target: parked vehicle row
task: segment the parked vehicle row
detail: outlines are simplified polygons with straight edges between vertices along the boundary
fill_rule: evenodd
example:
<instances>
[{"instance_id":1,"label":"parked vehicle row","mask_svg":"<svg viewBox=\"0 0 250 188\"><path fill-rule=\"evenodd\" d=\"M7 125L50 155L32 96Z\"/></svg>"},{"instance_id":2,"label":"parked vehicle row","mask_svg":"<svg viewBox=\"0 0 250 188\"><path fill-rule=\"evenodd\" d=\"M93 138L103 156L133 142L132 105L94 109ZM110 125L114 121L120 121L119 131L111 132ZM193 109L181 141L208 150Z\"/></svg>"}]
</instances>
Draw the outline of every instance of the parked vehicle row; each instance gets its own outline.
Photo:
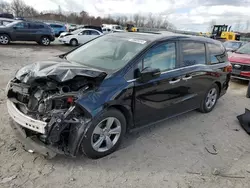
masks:
<instances>
[{"instance_id":1,"label":"parked vehicle row","mask_svg":"<svg viewBox=\"0 0 250 188\"><path fill-rule=\"evenodd\" d=\"M113 152L119 147L126 132L144 126L197 109L203 113L207 113L213 110L219 98L225 94L229 86L232 67L228 61L228 57L225 48L221 42L212 39L174 34L158 34L121 32L113 33L99 37L67 53L61 55L57 58L28 65L20 69L9 83L6 89L7 93L7 107L11 118L11 125L18 136L25 145L27 151L36 152L52 157L56 154L63 154L75 156L79 153L83 153L91 158L98 158L103 157Z\"/></svg>"}]
</instances>

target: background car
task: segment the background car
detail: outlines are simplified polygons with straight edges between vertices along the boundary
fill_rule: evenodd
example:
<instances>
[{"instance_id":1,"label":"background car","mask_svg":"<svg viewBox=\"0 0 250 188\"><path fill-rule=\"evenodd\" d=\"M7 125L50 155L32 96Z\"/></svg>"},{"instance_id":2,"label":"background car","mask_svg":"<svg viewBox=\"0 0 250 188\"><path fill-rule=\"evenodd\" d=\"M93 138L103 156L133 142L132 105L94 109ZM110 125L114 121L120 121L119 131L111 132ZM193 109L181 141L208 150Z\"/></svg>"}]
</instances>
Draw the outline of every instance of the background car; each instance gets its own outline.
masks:
<instances>
[{"instance_id":1,"label":"background car","mask_svg":"<svg viewBox=\"0 0 250 188\"><path fill-rule=\"evenodd\" d=\"M72 24L67 26L69 27L67 28L69 32L71 32L77 29L77 25L76 24Z\"/></svg>"},{"instance_id":2,"label":"background car","mask_svg":"<svg viewBox=\"0 0 250 188\"><path fill-rule=\"evenodd\" d=\"M234 52L235 51L248 42L244 41L226 41L222 44L225 46L226 50L226 51L230 52Z\"/></svg>"},{"instance_id":3,"label":"background car","mask_svg":"<svg viewBox=\"0 0 250 188\"><path fill-rule=\"evenodd\" d=\"M66 32L67 32L67 30L66 26L62 24L52 23L47 23L53 30L55 34L56 37L60 36L61 33Z\"/></svg>"},{"instance_id":4,"label":"background car","mask_svg":"<svg viewBox=\"0 0 250 188\"><path fill-rule=\"evenodd\" d=\"M104 34L98 31L99 30L91 29L80 29L68 34L67 34L64 36L60 35L59 40L61 42L65 44L68 44L72 46L77 46L79 44L83 44L93 39L102 35Z\"/></svg>"},{"instance_id":5,"label":"background car","mask_svg":"<svg viewBox=\"0 0 250 188\"><path fill-rule=\"evenodd\" d=\"M4 26L8 24L14 22L12 21L16 21L14 19L2 18L0 16L0 26Z\"/></svg>"},{"instance_id":6,"label":"background car","mask_svg":"<svg viewBox=\"0 0 250 188\"><path fill-rule=\"evenodd\" d=\"M54 32L53 31L48 25L41 22L21 21L15 21L9 24L8 24L4 27L0 27L0 44L4 44L5 45L10 43L10 41L35 41L39 44L47 46L51 43L50 42L55 40Z\"/></svg>"},{"instance_id":7,"label":"background car","mask_svg":"<svg viewBox=\"0 0 250 188\"><path fill-rule=\"evenodd\" d=\"M235 78L243 80L250 80L250 43L248 43L246 44L237 50L229 57L229 61L231 62L233 68L232 73L232 77Z\"/></svg>"},{"instance_id":8,"label":"background car","mask_svg":"<svg viewBox=\"0 0 250 188\"><path fill-rule=\"evenodd\" d=\"M103 34L107 34L112 32L112 30L110 28L104 27L102 29Z\"/></svg>"}]
</instances>

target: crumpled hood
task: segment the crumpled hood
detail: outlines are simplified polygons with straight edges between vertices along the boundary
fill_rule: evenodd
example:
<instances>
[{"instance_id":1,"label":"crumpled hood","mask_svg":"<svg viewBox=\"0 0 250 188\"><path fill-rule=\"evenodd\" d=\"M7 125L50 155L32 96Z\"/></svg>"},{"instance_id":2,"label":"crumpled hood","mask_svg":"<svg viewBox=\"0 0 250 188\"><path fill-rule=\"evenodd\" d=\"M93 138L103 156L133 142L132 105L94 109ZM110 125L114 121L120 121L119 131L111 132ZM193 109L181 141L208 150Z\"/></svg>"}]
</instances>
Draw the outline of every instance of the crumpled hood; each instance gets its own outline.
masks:
<instances>
[{"instance_id":1,"label":"crumpled hood","mask_svg":"<svg viewBox=\"0 0 250 188\"><path fill-rule=\"evenodd\" d=\"M68 81L72 79L77 76L96 78L98 77L104 79L107 75L106 73L97 69L92 68L88 67L78 64L60 60L61 61L54 61L50 60L52 61L47 61L37 62L33 64L28 65L22 68L17 72L15 77L19 80L24 83L30 84L31 83L35 80L45 78L49 78L54 80L58 82L63 82Z\"/></svg>"},{"instance_id":2,"label":"crumpled hood","mask_svg":"<svg viewBox=\"0 0 250 188\"><path fill-rule=\"evenodd\" d=\"M230 63L231 62L234 62L246 64L250 64L250 55L246 54L233 53L229 58Z\"/></svg>"}]
</instances>

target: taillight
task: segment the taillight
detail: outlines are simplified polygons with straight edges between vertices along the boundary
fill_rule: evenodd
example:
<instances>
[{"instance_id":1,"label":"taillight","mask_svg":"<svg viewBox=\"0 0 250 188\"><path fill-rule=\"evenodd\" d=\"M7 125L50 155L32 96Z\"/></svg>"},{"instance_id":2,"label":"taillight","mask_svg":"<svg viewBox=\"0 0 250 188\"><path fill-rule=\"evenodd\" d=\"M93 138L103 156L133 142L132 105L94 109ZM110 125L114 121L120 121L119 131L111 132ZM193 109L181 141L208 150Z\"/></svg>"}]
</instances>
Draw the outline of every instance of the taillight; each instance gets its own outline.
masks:
<instances>
[{"instance_id":1,"label":"taillight","mask_svg":"<svg viewBox=\"0 0 250 188\"><path fill-rule=\"evenodd\" d=\"M232 70L232 65L230 64L228 65L224 68L224 72L230 72L231 74Z\"/></svg>"}]
</instances>

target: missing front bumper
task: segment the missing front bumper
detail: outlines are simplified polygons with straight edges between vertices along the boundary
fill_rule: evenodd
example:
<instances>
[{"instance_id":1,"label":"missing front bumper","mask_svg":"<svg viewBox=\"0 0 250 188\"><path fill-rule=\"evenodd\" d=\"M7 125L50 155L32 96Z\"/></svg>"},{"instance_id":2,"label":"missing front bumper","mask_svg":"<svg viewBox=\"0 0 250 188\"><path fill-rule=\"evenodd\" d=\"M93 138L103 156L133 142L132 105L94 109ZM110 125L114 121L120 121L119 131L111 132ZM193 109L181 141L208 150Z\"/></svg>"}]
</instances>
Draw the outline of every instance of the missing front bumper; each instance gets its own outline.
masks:
<instances>
[{"instance_id":1,"label":"missing front bumper","mask_svg":"<svg viewBox=\"0 0 250 188\"><path fill-rule=\"evenodd\" d=\"M20 125L19 125L11 119L10 122L10 124L19 140L23 145L25 150L27 151L31 151L37 153L39 153L49 158L52 158L56 156L56 154L60 154L60 153L47 146L39 140L36 138L27 137L26 133Z\"/></svg>"}]
</instances>

